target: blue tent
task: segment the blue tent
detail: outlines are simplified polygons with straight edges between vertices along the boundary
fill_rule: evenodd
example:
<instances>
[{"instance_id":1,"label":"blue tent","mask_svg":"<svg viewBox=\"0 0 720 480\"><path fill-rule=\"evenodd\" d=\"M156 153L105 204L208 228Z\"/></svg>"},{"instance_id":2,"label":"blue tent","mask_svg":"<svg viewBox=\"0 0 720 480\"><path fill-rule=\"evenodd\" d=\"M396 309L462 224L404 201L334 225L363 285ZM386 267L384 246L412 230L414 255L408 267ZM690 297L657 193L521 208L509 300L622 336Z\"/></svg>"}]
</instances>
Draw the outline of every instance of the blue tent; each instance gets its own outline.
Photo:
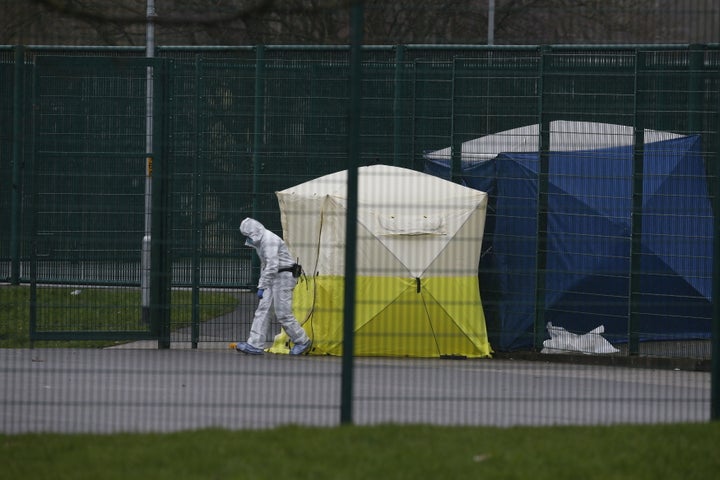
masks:
<instances>
[{"instance_id":1,"label":"blue tent","mask_svg":"<svg viewBox=\"0 0 720 480\"><path fill-rule=\"evenodd\" d=\"M549 179L544 292L544 321L582 334L604 324L606 338L614 344L628 341L628 319L633 312L640 341L710 338L711 325L712 215L699 137L646 130L644 150L641 242L638 271L634 272L637 288L631 303L631 255L633 175L633 127L596 123L557 121L550 124ZM484 137L463 144L461 159L463 181L467 186L488 192L490 200L480 268L480 284L491 344L499 352L533 346L536 309L536 283L538 235L538 130L536 124ZM425 154L425 172L450 178L450 148Z\"/></svg>"}]
</instances>

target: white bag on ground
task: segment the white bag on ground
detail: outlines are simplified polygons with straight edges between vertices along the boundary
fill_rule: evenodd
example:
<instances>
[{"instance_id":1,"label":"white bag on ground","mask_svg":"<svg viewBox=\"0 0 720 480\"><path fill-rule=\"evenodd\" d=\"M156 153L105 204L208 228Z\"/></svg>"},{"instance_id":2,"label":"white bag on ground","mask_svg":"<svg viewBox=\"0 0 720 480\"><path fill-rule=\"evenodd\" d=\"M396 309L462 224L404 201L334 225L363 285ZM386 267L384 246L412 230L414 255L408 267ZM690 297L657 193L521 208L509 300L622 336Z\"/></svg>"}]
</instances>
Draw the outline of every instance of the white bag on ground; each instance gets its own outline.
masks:
<instances>
[{"instance_id":1,"label":"white bag on ground","mask_svg":"<svg viewBox=\"0 0 720 480\"><path fill-rule=\"evenodd\" d=\"M562 327L557 327L548 322L547 329L551 338L543 342L543 348L540 353L567 353L580 352L586 354L598 354L615 353L620 351L614 347L601 335L604 331L604 326L601 325L587 333L580 335L569 332Z\"/></svg>"}]
</instances>

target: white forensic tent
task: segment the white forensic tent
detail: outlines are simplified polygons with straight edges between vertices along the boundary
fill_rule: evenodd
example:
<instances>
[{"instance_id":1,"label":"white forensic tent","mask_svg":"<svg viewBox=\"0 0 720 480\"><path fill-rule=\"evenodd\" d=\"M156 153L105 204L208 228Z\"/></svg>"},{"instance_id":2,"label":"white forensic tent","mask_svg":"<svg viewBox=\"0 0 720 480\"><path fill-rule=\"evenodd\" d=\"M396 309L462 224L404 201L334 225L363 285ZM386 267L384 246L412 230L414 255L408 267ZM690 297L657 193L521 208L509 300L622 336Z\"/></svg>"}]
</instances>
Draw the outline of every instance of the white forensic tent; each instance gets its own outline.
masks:
<instances>
[{"instance_id":1,"label":"white forensic tent","mask_svg":"<svg viewBox=\"0 0 720 480\"><path fill-rule=\"evenodd\" d=\"M486 193L413 170L383 165L358 168L358 208L356 277L355 354L360 356L463 357L486 357L491 355L478 285L478 266L486 213L487 197ZM314 342L313 354L342 354L346 211L347 205L347 171L341 171L277 192L284 237L291 252L297 257L307 273L295 288L294 313ZM282 354L288 352L288 338L282 331L276 338L271 351Z\"/></svg>"}]
</instances>

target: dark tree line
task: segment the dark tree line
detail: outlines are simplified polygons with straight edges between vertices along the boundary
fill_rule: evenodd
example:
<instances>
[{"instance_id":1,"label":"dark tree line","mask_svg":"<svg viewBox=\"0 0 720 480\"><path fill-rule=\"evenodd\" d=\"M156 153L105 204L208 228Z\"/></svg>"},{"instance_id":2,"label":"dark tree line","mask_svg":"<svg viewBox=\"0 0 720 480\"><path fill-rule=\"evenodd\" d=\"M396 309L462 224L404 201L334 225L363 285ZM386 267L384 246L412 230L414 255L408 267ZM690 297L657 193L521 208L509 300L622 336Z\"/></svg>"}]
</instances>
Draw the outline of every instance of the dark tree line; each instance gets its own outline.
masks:
<instances>
[{"instance_id":1,"label":"dark tree line","mask_svg":"<svg viewBox=\"0 0 720 480\"><path fill-rule=\"evenodd\" d=\"M623 43L711 43L720 41L720 7L714 0L493 0L365 0L365 40L366 44L484 44L488 42L489 5L494 2L493 43L498 44ZM349 5L353 0L154 0L157 44L164 45L343 44L348 42ZM142 0L0 0L0 44L25 44L136 46L145 44L147 2Z\"/></svg>"}]
</instances>

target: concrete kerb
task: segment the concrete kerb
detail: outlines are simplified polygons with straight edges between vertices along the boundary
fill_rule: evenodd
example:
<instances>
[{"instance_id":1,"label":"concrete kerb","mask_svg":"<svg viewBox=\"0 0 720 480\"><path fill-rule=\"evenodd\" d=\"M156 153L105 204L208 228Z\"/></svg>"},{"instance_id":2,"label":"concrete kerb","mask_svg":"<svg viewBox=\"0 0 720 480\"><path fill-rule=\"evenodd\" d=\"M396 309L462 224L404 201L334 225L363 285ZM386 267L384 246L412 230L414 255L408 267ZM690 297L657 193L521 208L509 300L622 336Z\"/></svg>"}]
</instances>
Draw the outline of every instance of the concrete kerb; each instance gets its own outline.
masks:
<instances>
[{"instance_id":1,"label":"concrete kerb","mask_svg":"<svg viewBox=\"0 0 720 480\"><path fill-rule=\"evenodd\" d=\"M673 370L705 372L711 372L711 359L668 357L645 355L589 355L569 353L563 354L548 354L532 351L515 351L511 352L494 352L492 359L527 361L566 364L608 366L626 367L650 369ZM199 341L194 347L191 342L179 341L171 341L171 349L225 350L229 349L230 340L223 342L215 340L211 341ZM108 347L110 349L158 349L158 342L154 340L144 340Z\"/></svg>"}]
</instances>

